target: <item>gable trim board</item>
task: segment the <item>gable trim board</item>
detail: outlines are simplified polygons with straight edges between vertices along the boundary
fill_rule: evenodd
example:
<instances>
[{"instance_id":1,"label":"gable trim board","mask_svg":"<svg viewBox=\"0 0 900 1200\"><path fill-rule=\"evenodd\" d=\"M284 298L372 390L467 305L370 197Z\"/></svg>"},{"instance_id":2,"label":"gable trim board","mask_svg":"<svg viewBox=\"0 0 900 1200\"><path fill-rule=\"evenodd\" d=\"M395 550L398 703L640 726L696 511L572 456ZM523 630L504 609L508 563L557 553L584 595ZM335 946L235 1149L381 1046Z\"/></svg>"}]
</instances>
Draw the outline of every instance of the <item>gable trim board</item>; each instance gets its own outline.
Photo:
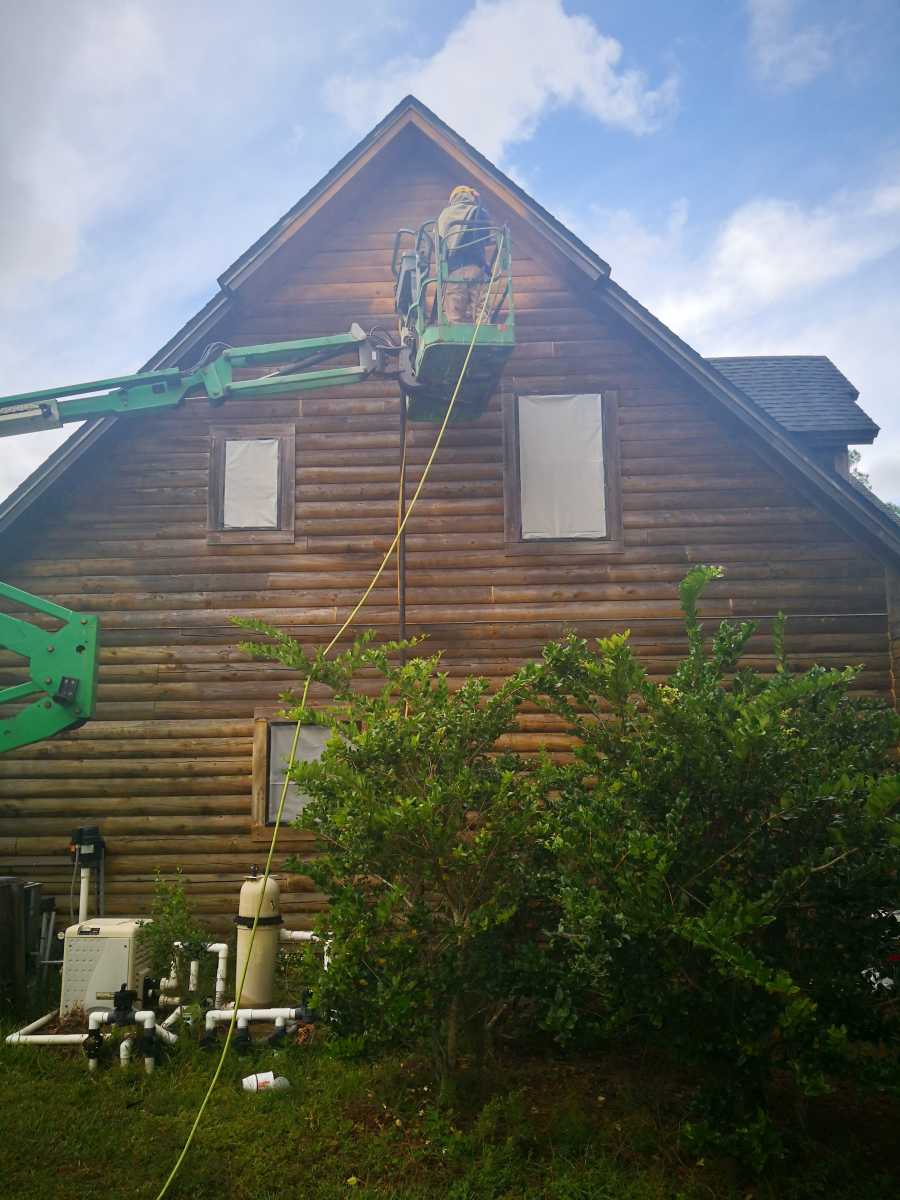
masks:
<instances>
[{"instance_id":1,"label":"gable trim board","mask_svg":"<svg viewBox=\"0 0 900 1200\"><path fill-rule=\"evenodd\" d=\"M232 310L239 289L361 170L404 130L414 128L458 163L463 170L490 189L587 277L592 286L592 298L619 316L714 400L754 438L755 449L770 465L798 480L807 496L848 532L893 564L900 565L900 527L874 498L862 494L853 484L823 470L771 415L611 279L609 265L509 178L413 96L406 97L279 220L218 277L220 291L140 369L146 370L175 365ZM117 422L113 417L90 422L78 430L0 505L0 533L8 529Z\"/></svg>"}]
</instances>

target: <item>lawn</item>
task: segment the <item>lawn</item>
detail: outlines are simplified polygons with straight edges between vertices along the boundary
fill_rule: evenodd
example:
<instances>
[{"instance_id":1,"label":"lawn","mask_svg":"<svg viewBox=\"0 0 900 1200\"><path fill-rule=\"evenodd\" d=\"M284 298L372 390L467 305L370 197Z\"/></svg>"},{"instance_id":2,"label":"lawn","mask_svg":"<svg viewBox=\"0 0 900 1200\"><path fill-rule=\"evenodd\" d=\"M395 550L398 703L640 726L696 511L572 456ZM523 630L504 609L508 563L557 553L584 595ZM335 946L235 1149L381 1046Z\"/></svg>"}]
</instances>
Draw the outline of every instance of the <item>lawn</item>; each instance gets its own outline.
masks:
<instances>
[{"instance_id":1,"label":"lawn","mask_svg":"<svg viewBox=\"0 0 900 1200\"><path fill-rule=\"evenodd\" d=\"M678 1141L689 1093L684 1081L657 1060L626 1052L589 1062L518 1058L496 1066L480 1087L468 1086L454 1115L436 1110L425 1065L417 1060L351 1061L330 1056L326 1049L290 1045L282 1049L256 1048L246 1057L230 1056L194 1146L170 1195L193 1200L332 1200L351 1196L376 1200L577 1200L693 1200L891 1196L900 1188L899 1104L832 1097L811 1103L801 1133L796 1116L786 1123L789 1155L757 1179L726 1159L697 1159ZM108 1065L92 1078L79 1051L0 1046L0 1177L16 1200L99 1197L153 1200L183 1144L216 1059L186 1042L172 1049L152 1077L139 1066ZM285 1092L249 1094L240 1090L240 1076L269 1068L288 1077L292 1086Z\"/></svg>"}]
</instances>

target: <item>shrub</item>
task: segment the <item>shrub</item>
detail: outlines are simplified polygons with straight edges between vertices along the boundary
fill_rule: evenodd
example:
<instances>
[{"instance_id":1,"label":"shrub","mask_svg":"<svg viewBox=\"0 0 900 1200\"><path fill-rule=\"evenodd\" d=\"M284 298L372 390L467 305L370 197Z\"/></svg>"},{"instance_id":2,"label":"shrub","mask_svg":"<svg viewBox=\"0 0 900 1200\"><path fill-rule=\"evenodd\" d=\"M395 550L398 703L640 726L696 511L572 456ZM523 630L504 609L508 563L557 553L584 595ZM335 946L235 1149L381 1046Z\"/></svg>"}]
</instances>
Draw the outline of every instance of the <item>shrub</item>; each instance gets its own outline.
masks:
<instances>
[{"instance_id":1,"label":"shrub","mask_svg":"<svg viewBox=\"0 0 900 1200\"><path fill-rule=\"evenodd\" d=\"M704 1068L718 1084L719 1115L757 1130L764 1087L777 1069L788 1069L806 1095L825 1089L827 1075L847 1065L851 1043L878 1043L896 1029L897 1011L884 1003L862 973L883 959L893 923L876 914L897 904L896 864L900 830L896 817L900 781L891 769L890 754L898 735L898 719L884 704L850 695L855 669L791 672L784 653L783 619L774 624L776 659L769 677L738 667L755 626L722 622L707 644L696 611L703 587L722 571L697 567L680 586L688 640L688 655L664 685L650 681L633 653L627 632L590 645L574 636L544 648L542 663L529 672L535 700L564 719L579 742L572 764L544 764L544 785L553 788L542 837L556 864L556 896L561 916L553 947L566 957L572 994L591 991L595 1020L608 1032L626 1032L657 1041Z\"/></svg>"},{"instance_id":2,"label":"shrub","mask_svg":"<svg viewBox=\"0 0 900 1200\"><path fill-rule=\"evenodd\" d=\"M416 659L398 668L383 663L387 684L375 697L352 696L338 724L342 736L331 741L320 763L297 766L294 778L314 798L302 816L305 826L316 831L326 849L311 871L329 899L328 925L334 940L330 969L319 978L318 1004L340 1013L340 1024L363 1029L369 1038L405 1039L430 1037L442 1076L453 1077L466 1035L485 1033L510 1001L511 966L528 921L528 903L537 888L537 793L518 756L491 754L496 740L513 728L519 698L513 683L491 696L483 679L469 679L454 693L432 659Z\"/></svg>"},{"instance_id":3,"label":"shrub","mask_svg":"<svg viewBox=\"0 0 900 1200\"><path fill-rule=\"evenodd\" d=\"M202 952L211 938L210 933L194 918L180 873L167 879L157 870L154 886L154 896L150 912L150 922L142 927L139 933L140 942L149 950L152 972L159 977L168 976L174 963L180 994L187 995L189 964L192 959L203 958Z\"/></svg>"},{"instance_id":4,"label":"shrub","mask_svg":"<svg viewBox=\"0 0 900 1200\"><path fill-rule=\"evenodd\" d=\"M299 869L311 874L328 897L329 911L322 927L332 939L330 969L319 974L313 1001L343 1036L364 1035L367 1044L430 1042L444 1082L451 1080L468 1039L480 1040L513 1000L519 948L529 938L541 885L537 823L541 814L538 781L520 755L496 753L495 742L514 728L525 684L518 678L507 681L492 695L485 679L470 678L453 691L435 656L397 663L394 646L374 648L368 636L347 655L328 664L328 678L336 703L325 713L294 708L291 715L330 723L335 732L319 762L295 764L290 776L311 797L298 822L318 835L324 853ZM255 627L275 638L279 660L317 671L297 646L264 626ZM374 696L354 689L374 668L384 680Z\"/></svg>"}]
</instances>

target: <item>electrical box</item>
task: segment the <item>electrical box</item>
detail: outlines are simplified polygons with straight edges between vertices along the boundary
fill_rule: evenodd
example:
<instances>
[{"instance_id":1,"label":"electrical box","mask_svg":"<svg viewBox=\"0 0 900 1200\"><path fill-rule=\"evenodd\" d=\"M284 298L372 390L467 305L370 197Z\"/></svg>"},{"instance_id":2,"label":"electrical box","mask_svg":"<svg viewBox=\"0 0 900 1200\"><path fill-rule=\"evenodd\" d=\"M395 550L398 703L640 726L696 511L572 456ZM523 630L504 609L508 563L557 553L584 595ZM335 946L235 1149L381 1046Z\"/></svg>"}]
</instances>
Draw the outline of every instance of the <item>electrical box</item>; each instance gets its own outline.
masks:
<instances>
[{"instance_id":1,"label":"electrical box","mask_svg":"<svg viewBox=\"0 0 900 1200\"><path fill-rule=\"evenodd\" d=\"M138 935L142 926L149 923L147 919L98 917L68 927L65 932L60 1005L60 1016L65 1017L73 1008L83 1009L85 1013L113 1008L113 994L124 984L141 998L144 988L144 982L149 974L149 949L139 942Z\"/></svg>"}]
</instances>

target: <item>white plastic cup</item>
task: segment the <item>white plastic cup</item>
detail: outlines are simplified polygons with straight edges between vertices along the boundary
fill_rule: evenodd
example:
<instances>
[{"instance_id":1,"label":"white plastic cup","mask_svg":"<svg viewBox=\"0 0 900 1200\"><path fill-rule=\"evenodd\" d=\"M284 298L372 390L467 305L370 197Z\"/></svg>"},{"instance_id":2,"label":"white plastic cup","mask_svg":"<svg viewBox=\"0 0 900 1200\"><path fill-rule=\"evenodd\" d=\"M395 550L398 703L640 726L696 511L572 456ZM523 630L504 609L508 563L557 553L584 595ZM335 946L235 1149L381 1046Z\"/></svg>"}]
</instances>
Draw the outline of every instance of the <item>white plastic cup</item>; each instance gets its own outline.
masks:
<instances>
[{"instance_id":1,"label":"white plastic cup","mask_svg":"<svg viewBox=\"0 0 900 1200\"><path fill-rule=\"evenodd\" d=\"M267 1072L260 1072L243 1078L242 1084L245 1091L254 1092L268 1089L274 1085L275 1077L274 1072L269 1071Z\"/></svg>"},{"instance_id":2,"label":"white plastic cup","mask_svg":"<svg viewBox=\"0 0 900 1200\"><path fill-rule=\"evenodd\" d=\"M272 1071L258 1073L244 1077L242 1083L243 1089L249 1092L254 1092L271 1089L278 1090L284 1090L290 1088L290 1084L286 1077L282 1076L276 1077Z\"/></svg>"}]
</instances>

